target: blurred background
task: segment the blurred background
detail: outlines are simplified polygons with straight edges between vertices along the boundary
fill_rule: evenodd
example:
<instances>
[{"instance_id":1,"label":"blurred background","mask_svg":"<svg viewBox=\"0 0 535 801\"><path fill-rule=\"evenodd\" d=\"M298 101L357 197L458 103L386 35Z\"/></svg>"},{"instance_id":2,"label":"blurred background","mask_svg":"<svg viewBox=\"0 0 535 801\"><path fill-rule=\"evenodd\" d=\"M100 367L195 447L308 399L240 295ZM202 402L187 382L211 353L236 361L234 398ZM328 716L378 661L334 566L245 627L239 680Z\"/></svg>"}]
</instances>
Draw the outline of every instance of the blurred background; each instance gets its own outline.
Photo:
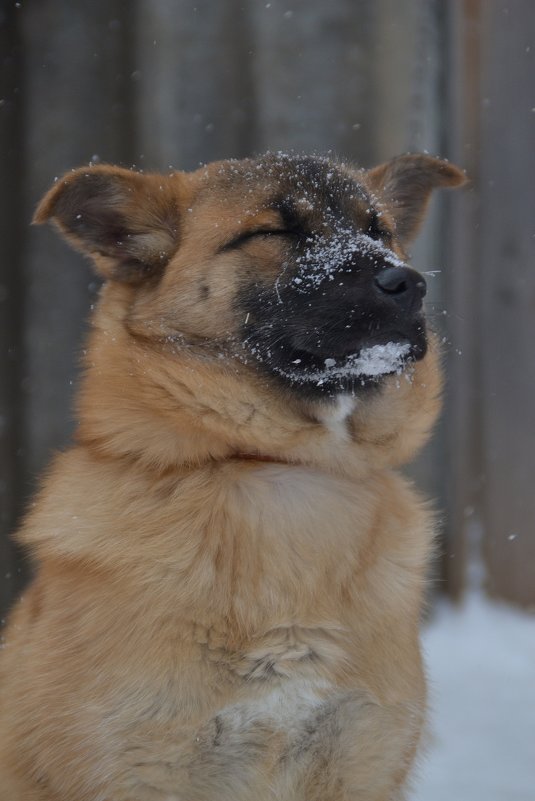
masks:
<instances>
[{"instance_id":1,"label":"blurred background","mask_svg":"<svg viewBox=\"0 0 535 801\"><path fill-rule=\"evenodd\" d=\"M0 511L0 602L4 611L20 592L28 569L8 537L32 495L38 476L56 450L68 443L74 424L71 407L80 348L98 286L89 266L50 230L29 227L37 201L61 172L85 163L112 162L147 170L192 169L210 160L281 149L335 154L367 167L407 151L425 151L448 158L465 169L471 181L467 189L437 197L413 255L413 264L428 274L430 320L443 338L447 380L445 410L435 438L412 471L436 502L441 533L436 590L459 601L467 587L525 610L535 609L535 230L535 3L531 0L171 0L0 0ZM500 799L529 799L508 787ZM472 801L479 795L446 794L444 798Z\"/></svg>"}]
</instances>

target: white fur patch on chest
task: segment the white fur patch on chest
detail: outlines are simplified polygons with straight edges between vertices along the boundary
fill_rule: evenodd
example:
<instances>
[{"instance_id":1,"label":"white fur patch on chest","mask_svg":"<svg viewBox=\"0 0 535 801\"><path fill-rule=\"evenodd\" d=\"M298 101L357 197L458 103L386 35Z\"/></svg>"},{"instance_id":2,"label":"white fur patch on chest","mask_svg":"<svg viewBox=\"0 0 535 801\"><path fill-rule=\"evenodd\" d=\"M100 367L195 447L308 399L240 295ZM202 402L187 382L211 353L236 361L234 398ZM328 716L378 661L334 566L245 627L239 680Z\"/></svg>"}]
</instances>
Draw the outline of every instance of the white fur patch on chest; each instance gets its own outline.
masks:
<instances>
[{"instance_id":1,"label":"white fur patch on chest","mask_svg":"<svg viewBox=\"0 0 535 801\"><path fill-rule=\"evenodd\" d=\"M292 680L286 679L266 692L260 693L255 697L242 701L222 709L217 717L236 731L246 731L250 726L260 723L268 724L289 734L301 728L303 722L313 715L324 702L331 685L327 682L319 679L313 681L304 679Z\"/></svg>"},{"instance_id":2,"label":"white fur patch on chest","mask_svg":"<svg viewBox=\"0 0 535 801\"><path fill-rule=\"evenodd\" d=\"M338 439L342 441L350 441L350 436L347 424L348 417L354 412L357 401L352 395L344 394L337 397L335 403L327 406L322 409L318 416L320 420L331 432Z\"/></svg>"}]
</instances>

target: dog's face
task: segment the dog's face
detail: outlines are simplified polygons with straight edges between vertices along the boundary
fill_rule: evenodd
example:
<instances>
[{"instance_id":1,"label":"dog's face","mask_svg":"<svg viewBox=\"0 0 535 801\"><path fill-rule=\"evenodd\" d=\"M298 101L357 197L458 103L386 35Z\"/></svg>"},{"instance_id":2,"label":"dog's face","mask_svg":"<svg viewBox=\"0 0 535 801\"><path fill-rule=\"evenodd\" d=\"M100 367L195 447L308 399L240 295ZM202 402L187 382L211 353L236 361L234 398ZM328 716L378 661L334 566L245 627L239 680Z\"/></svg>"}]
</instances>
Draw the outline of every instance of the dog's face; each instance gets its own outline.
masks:
<instances>
[{"instance_id":1,"label":"dog's face","mask_svg":"<svg viewBox=\"0 0 535 801\"><path fill-rule=\"evenodd\" d=\"M404 246L414 236L430 192L436 186L453 186L464 179L454 166L425 156L403 157L366 173L323 158L269 155L258 159L214 164L191 174L148 176L108 167L79 170L65 177L46 197L37 214L38 222L51 216L72 241L94 257L105 277L138 286L138 297L130 315L131 327L150 328L157 336L220 350L226 357L243 360L296 394L319 397L358 391L426 354L425 324L422 308L426 280L405 263Z\"/></svg>"},{"instance_id":2,"label":"dog's face","mask_svg":"<svg viewBox=\"0 0 535 801\"><path fill-rule=\"evenodd\" d=\"M422 314L422 300L425 293L425 280L404 263L395 234L395 222L361 175L323 159L272 157L241 168L239 217L248 223L230 232L225 248L233 259L239 259L247 276L236 297L240 341L265 372L271 374L295 392L315 397L357 391L384 375L398 370L405 361L422 358L426 351L425 325ZM252 213L247 204L256 169L268 178L256 195Z\"/></svg>"}]
</instances>

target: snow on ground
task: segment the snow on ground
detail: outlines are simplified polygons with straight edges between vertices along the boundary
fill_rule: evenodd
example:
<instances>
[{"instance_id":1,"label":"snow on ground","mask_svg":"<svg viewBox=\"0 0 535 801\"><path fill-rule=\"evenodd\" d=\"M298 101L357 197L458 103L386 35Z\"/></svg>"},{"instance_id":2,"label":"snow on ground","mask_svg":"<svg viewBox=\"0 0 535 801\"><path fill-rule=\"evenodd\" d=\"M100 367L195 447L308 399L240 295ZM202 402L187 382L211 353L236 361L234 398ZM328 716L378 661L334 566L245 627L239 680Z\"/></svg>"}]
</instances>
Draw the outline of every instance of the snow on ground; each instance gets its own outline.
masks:
<instances>
[{"instance_id":1,"label":"snow on ground","mask_svg":"<svg viewBox=\"0 0 535 801\"><path fill-rule=\"evenodd\" d=\"M422 634L430 686L431 718L431 740L427 756L421 763L411 801L535 801L535 616L485 599L480 593L471 592L463 607L458 608L442 604Z\"/></svg>"}]
</instances>

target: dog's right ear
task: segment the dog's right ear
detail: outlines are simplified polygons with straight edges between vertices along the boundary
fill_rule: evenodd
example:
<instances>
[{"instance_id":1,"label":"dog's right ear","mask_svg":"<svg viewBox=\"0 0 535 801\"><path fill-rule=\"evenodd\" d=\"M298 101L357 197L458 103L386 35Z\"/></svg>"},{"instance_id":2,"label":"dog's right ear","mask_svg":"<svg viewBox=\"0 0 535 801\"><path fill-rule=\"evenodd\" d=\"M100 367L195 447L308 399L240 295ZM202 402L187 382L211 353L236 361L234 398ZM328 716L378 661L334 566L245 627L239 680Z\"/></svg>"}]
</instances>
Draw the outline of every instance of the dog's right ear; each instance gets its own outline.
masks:
<instances>
[{"instance_id":1,"label":"dog's right ear","mask_svg":"<svg viewBox=\"0 0 535 801\"><path fill-rule=\"evenodd\" d=\"M372 169L367 172L367 181L372 190L378 194L390 212L396 225L396 235L401 244L405 245L414 239L421 225L427 205L433 190L440 188L452 188L461 186L466 183L466 176L458 167L446 161L423 154L408 154L393 159Z\"/></svg>"},{"instance_id":2,"label":"dog's right ear","mask_svg":"<svg viewBox=\"0 0 535 801\"><path fill-rule=\"evenodd\" d=\"M39 224L52 220L67 239L78 249L92 257L100 274L106 278L131 284L139 283L147 277L161 272L178 247L179 203L178 191L180 176L147 175L112 166L100 165L72 171L61 178L43 198L36 211L33 222Z\"/></svg>"}]
</instances>

